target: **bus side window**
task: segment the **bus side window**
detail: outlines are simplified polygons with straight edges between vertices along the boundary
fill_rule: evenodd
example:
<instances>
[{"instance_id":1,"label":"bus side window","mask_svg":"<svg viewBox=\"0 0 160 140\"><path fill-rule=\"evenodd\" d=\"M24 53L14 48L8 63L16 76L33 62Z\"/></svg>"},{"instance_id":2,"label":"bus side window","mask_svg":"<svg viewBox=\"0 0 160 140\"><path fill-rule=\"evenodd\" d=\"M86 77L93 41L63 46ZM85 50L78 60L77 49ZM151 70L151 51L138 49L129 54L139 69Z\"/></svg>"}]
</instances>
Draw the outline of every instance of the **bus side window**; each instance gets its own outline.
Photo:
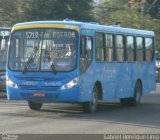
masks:
<instances>
[{"instance_id":1,"label":"bus side window","mask_svg":"<svg viewBox=\"0 0 160 140\"><path fill-rule=\"evenodd\" d=\"M93 45L92 41L92 37L84 36L82 37L81 38L80 56L80 71L83 72L87 69L90 64L92 60L92 49L93 49L92 45L93 47L92 43Z\"/></svg>"},{"instance_id":2,"label":"bus side window","mask_svg":"<svg viewBox=\"0 0 160 140\"><path fill-rule=\"evenodd\" d=\"M143 61L144 60L144 56L143 43L143 38L141 37L136 37L136 57L137 61Z\"/></svg>"},{"instance_id":3,"label":"bus side window","mask_svg":"<svg viewBox=\"0 0 160 140\"><path fill-rule=\"evenodd\" d=\"M100 32L97 32L96 35L96 60L99 61L104 61L105 56L104 55L104 51L105 53L104 49L105 50L104 38L104 34Z\"/></svg>"},{"instance_id":4,"label":"bus side window","mask_svg":"<svg viewBox=\"0 0 160 140\"><path fill-rule=\"evenodd\" d=\"M106 46L105 53L105 60L109 62L114 61L114 49L113 36L112 34L105 34L105 48Z\"/></svg>"},{"instance_id":5,"label":"bus side window","mask_svg":"<svg viewBox=\"0 0 160 140\"><path fill-rule=\"evenodd\" d=\"M134 54L135 50L134 45L134 37L132 36L127 36L126 39L126 49L127 55L127 59L129 62L133 62L134 60Z\"/></svg>"},{"instance_id":6,"label":"bus side window","mask_svg":"<svg viewBox=\"0 0 160 140\"><path fill-rule=\"evenodd\" d=\"M124 60L124 39L123 35L116 35L116 43L115 41L116 45L116 60L120 62L123 62Z\"/></svg>"},{"instance_id":7,"label":"bus side window","mask_svg":"<svg viewBox=\"0 0 160 140\"><path fill-rule=\"evenodd\" d=\"M153 60L153 56L154 52L153 54L154 49L153 44L153 39L151 38L145 38L145 45L146 57L146 61L152 61Z\"/></svg>"}]
</instances>

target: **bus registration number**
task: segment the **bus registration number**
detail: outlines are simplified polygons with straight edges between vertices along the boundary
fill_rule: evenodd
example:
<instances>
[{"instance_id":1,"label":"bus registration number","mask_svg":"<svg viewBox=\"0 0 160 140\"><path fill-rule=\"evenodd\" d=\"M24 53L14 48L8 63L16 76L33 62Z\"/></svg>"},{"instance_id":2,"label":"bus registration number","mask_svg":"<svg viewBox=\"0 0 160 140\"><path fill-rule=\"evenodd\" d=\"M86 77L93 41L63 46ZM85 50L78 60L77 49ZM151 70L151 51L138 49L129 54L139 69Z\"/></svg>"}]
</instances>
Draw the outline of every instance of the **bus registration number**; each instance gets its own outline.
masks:
<instances>
[{"instance_id":1,"label":"bus registration number","mask_svg":"<svg viewBox=\"0 0 160 140\"><path fill-rule=\"evenodd\" d=\"M42 92L34 92L33 95L35 97L45 97L46 93Z\"/></svg>"}]
</instances>

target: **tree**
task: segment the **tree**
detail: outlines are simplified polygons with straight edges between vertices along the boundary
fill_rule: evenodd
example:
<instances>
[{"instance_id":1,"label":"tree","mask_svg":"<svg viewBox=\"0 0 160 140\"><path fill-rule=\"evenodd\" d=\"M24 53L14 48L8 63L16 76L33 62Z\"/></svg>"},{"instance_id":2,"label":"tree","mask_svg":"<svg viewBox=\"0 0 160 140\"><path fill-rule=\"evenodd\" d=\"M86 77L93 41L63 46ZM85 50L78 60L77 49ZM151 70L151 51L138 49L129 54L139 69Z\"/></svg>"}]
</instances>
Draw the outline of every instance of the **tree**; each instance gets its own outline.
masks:
<instances>
[{"instance_id":1,"label":"tree","mask_svg":"<svg viewBox=\"0 0 160 140\"><path fill-rule=\"evenodd\" d=\"M149 15L149 13L145 12L144 9L140 9L142 8L146 8L147 10L147 7L142 7L141 2L140 0L134 0L134 5L131 6L128 2L128 0L108 0L104 3L103 3L97 12L96 16L96 20L103 24L110 25L112 25L116 23L121 23L121 26L124 27L132 28L149 30L153 30L156 34L156 38L158 50L160 50L160 29L159 27L160 23L160 19L156 19Z\"/></svg>"},{"instance_id":2,"label":"tree","mask_svg":"<svg viewBox=\"0 0 160 140\"><path fill-rule=\"evenodd\" d=\"M160 1L158 0L149 0L147 1L149 6L148 5L148 10L147 11L153 18L157 18L160 19Z\"/></svg>"},{"instance_id":3,"label":"tree","mask_svg":"<svg viewBox=\"0 0 160 140\"><path fill-rule=\"evenodd\" d=\"M12 22L15 22L17 17L18 17L17 4L18 0L12 0L14 1L10 0L0 0L0 9L1 9L0 13L1 11L0 16L1 16L0 19L0 26L11 26Z\"/></svg>"},{"instance_id":4,"label":"tree","mask_svg":"<svg viewBox=\"0 0 160 140\"><path fill-rule=\"evenodd\" d=\"M0 10L1 8L0 13L1 16L0 21L0 26L4 25L11 26L16 23L19 22L29 21L44 20L62 20L66 18L74 19L76 20L83 21L87 21L94 20L92 14L91 16L92 4L92 0L83 0L79 1L75 0L0 0Z\"/></svg>"}]
</instances>

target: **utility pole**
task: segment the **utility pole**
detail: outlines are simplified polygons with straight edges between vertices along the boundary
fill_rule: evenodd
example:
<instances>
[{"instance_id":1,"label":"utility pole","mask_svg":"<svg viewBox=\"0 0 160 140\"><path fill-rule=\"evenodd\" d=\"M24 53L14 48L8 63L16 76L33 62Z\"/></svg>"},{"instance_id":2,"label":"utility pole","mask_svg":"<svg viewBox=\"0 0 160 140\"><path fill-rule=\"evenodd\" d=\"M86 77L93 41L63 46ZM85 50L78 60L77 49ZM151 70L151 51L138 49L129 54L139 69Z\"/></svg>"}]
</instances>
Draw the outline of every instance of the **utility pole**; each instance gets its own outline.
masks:
<instances>
[{"instance_id":1,"label":"utility pole","mask_svg":"<svg viewBox=\"0 0 160 140\"><path fill-rule=\"evenodd\" d=\"M147 0L141 0L138 2L138 6L139 6L141 11L140 20L140 25L143 30L144 26L144 18L145 6L147 2ZM130 3L131 8L134 8L136 2L137 4L137 1L135 0L128 0L129 5Z\"/></svg>"},{"instance_id":2,"label":"utility pole","mask_svg":"<svg viewBox=\"0 0 160 140\"><path fill-rule=\"evenodd\" d=\"M3 9L0 9L0 26L3 26L1 25L2 23L2 15Z\"/></svg>"},{"instance_id":3,"label":"utility pole","mask_svg":"<svg viewBox=\"0 0 160 140\"><path fill-rule=\"evenodd\" d=\"M145 0L141 0L140 4L141 8L141 27L143 30L144 26L144 18L145 4L148 2Z\"/></svg>"},{"instance_id":4,"label":"utility pole","mask_svg":"<svg viewBox=\"0 0 160 140\"><path fill-rule=\"evenodd\" d=\"M160 17L160 3L158 9L158 14L157 15L159 19Z\"/></svg>"}]
</instances>

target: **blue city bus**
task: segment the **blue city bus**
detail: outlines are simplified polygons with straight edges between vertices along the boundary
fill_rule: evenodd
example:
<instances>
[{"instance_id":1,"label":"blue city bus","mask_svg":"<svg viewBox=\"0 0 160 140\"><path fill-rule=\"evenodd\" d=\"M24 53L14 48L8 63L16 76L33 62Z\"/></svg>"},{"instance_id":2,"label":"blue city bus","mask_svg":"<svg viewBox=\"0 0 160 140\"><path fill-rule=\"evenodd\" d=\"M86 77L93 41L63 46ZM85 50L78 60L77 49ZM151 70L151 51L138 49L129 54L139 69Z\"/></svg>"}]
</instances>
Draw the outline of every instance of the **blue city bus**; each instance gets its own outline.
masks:
<instances>
[{"instance_id":1,"label":"blue city bus","mask_svg":"<svg viewBox=\"0 0 160 140\"><path fill-rule=\"evenodd\" d=\"M114 26L105 26L94 23L90 23L71 21L38 21L36 22L31 22L19 23L13 26L10 40L8 56L6 78L7 76L7 96L9 100L24 100L28 101L28 106L33 110L40 110L43 104L43 103L56 102L74 103L81 104L84 111L92 113L96 111L98 103L115 99L115 100L120 99L120 103L123 105L135 105L139 104L142 96L150 92L155 90L156 85L155 62L155 37L154 32L150 31L125 28Z\"/></svg>"},{"instance_id":2,"label":"blue city bus","mask_svg":"<svg viewBox=\"0 0 160 140\"><path fill-rule=\"evenodd\" d=\"M8 46L9 36L11 31L11 27L0 27L0 96L3 95L1 96L5 95L6 87L6 73L5 75L6 69L6 62L7 58Z\"/></svg>"}]
</instances>

